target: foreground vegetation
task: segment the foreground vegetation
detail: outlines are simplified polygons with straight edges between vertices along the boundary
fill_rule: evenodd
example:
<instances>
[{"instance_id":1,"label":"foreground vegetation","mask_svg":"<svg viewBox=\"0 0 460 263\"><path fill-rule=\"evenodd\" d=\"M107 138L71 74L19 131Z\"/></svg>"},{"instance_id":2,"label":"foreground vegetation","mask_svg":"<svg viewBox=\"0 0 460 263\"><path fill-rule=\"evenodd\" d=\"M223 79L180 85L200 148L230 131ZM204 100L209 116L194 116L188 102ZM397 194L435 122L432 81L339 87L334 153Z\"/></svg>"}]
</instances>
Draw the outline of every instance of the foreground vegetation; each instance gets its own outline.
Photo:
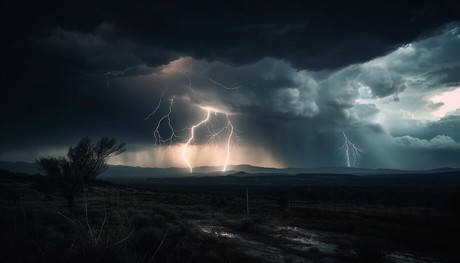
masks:
<instances>
[{"instance_id":1,"label":"foreground vegetation","mask_svg":"<svg viewBox=\"0 0 460 263\"><path fill-rule=\"evenodd\" d=\"M278 228L289 229L296 227L329 231L332 236L340 250L352 252L329 256L338 262L370 262L385 261L387 255L393 251L404 250L423 254L439 260L455 262L458 249L456 239L460 235L454 199L451 206L434 207L429 214L424 210L413 209L410 214L404 209L397 209L393 206L363 205L357 210L321 196L330 196L330 189L309 189L317 192L315 202L308 201L294 202L292 195L288 198L280 192L269 193L265 190L250 195L250 217L246 216L244 186L240 190L207 192L191 188L187 191L143 185L144 189L96 181L92 186L81 189L73 207L68 207L57 186L48 177L19 174L2 171L0 177L0 241L2 262L248 262L267 261L266 257L253 252L237 243L248 240L260 247L273 247L275 254L285 253L291 255L271 261L293 261L322 262L326 257L318 248L312 247L304 251L287 246L287 241L279 237ZM224 238L219 233L231 235L223 231L239 236L238 242L234 239ZM339 241L342 234L350 235L352 242ZM218 233L213 230L202 231L204 226L223 230Z\"/></svg>"},{"instance_id":2,"label":"foreground vegetation","mask_svg":"<svg viewBox=\"0 0 460 263\"><path fill-rule=\"evenodd\" d=\"M76 200L75 207L69 209L65 199L50 190L47 178L2 172L1 176L0 230L1 236L0 243L2 262L217 262L222 255L228 261L240 261L248 258L225 244L216 244L212 237L199 235L186 219L190 214L180 212L157 202L159 194L115 186L99 182Z\"/></svg>"}]
</instances>

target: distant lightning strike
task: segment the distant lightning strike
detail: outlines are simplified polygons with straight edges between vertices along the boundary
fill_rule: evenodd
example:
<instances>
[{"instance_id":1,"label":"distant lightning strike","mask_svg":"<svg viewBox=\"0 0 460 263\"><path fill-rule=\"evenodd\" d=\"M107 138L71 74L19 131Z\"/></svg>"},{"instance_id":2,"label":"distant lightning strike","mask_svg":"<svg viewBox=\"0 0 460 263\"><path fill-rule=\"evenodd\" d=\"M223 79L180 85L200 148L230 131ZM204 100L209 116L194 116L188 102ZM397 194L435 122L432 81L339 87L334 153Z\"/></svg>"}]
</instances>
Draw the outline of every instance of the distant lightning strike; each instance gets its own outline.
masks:
<instances>
[{"instance_id":1,"label":"distant lightning strike","mask_svg":"<svg viewBox=\"0 0 460 263\"><path fill-rule=\"evenodd\" d=\"M241 88L241 86L231 87L230 88L210 78L207 79L209 80L215 84L225 89L230 90L239 90L237 89Z\"/></svg>"},{"instance_id":2,"label":"distant lightning strike","mask_svg":"<svg viewBox=\"0 0 460 263\"><path fill-rule=\"evenodd\" d=\"M226 147L225 145L226 156L222 171L225 172L229 163L230 159L231 152L231 146L233 139L235 130L233 124L230 119L228 113L221 112L213 108L209 107L199 107L206 112L206 117L190 128L190 136L189 138L183 147L182 152L182 156L184 161L187 165L190 171L193 172L193 167L190 162L188 158L187 152L189 144L194 140L195 134L195 129L199 128L199 127L208 123L211 127L208 126L208 131L210 134L210 142L212 142L226 130L228 130L228 136L226 140ZM213 132L212 124L210 121L211 113L218 114L225 114L227 123L222 129L217 132Z\"/></svg>"},{"instance_id":3,"label":"distant lightning strike","mask_svg":"<svg viewBox=\"0 0 460 263\"><path fill-rule=\"evenodd\" d=\"M227 155L226 156L226 160L222 171L225 172L227 168L230 158L230 145L232 141L232 137L234 132L234 128L232 123L229 118L229 117L228 113L226 116L227 122L228 120L227 127L230 127L230 132L227 141L226 147L226 151Z\"/></svg>"},{"instance_id":4,"label":"distant lightning strike","mask_svg":"<svg viewBox=\"0 0 460 263\"><path fill-rule=\"evenodd\" d=\"M233 141L238 142L240 139L234 126L230 118L230 114L211 107L199 106L206 113L206 117L198 122L190 128L186 128L179 130L174 130L171 118L172 110L174 102L174 98L171 97L168 112L159 119L155 126L154 133L155 145L163 145L167 143L171 146L174 139L178 137L177 132L185 130L190 130L190 134L182 149L182 158L191 172L193 172L193 167L188 155L188 148L196 138L195 134L197 129L204 125L207 127L209 143L216 144L217 139L227 133L227 137L225 141L225 159L222 170L224 172L226 171L231 158L231 148ZM211 112L215 115L225 115L226 120L226 124L216 132L214 125L211 120ZM144 120L148 120L154 117L161 108L163 99L166 91L162 93L162 94L155 108ZM168 137L164 137L160 131L163 123L167 123L169 131ZM240 88L240 86L229 88L218 82L208 78L211 81L222 88L229 90L235 90ZM187 78L188 82L188 87L193 90L191 80L187 72L179 72Z\"/></svg>"},{"instance_id":5,"label":"distant lightning strike","mask_svg":"<svg viewBox=\"0 0 460 263\"><path fill-rule=\"evenodd\" d=\"M156 143L157 144L161 145L168 142L171 146L174 137L177 137L171 123L171 116L174 99L170 99L170 104L168 113L161 118L158 122L156 127L154 131L154 135ZM165 120L167 120L167 123L171 133L169 137L167 138L163 138L159 130L161 123Z\"/></svg>"},{"instance_id":6,"label":"distant lightning strike","mask_svg":"<svg viewBox=\"0 0 460 263\"><path fill-rule=\"evenodd\" d=\"M156 126L154 131L155 145L162 145L169 142L170 147L171 146L174 138L177 137L176 133L173 127L172 126L171 119L172 109L174 101L174 98L170 98L172 99L169 99L170 103L169 105L168 112L159 119ZM160 128L163 121L167 121L168 127L170 131L170 136L166 138L161 137ZM164 91L161 95L161 96L156 107L153 112L152 112L143 120L147 120L154 116L159 109L160 109L162 101L166 91Z\"/></svg>"},{"instance_id":7,"label":"distant lightning strike","mask_svg":"<svg viewBox=\"0 0 460 263\"><path fill-rule=\"evenodd\" d=\"M353 142L350 142L345 132L343 130L342 132L344 139L344 145L340 148L342 152L344 152L347 164L347 167L355 166L358 165L359 161L359 157L360 155L363 151L352 143Z\"/></svg>"},{"instance_id":8,"label":"distant lightning strike","mask_svg":"<svg viewBox=\"0 0 460 263\"><path fill-rule=\"evenodd\" d=\"M196 129L203 125L207 125L209 136L209 143L216 144L217 139L223 135L221 134L229 134L226 139L225 150L226 155L222 170L224 172L226 171L231 158L231 147L233 141L240 142L240 138L229 116L229 113L223 112L211 107L199 107L206 113L206 117L191 127L178 130L174 130L172 123L172 114L174 102L174 97L169 99L168 112L160 117L156 125L153 133L155 141L155 145L161 146L167 144L172 145L175 138L178 138L177 132L190 129L190 135L182 149L182 158L191 172L193 172L193 167L187 155L188 148L195 138L195 133ZM211 117L211 113L225 115L226 123L219 131L215 132L213 123L210 121ZM124 75L132 68L130 67L121 71L111 71L104 74L107 82L107 87L110 87L110 78ZM161 95L159 100L154 110L143 119L146 121L154 117L160 109L166 92L166 89ZM242 86L228 87L221 83L210 78L206 78L211 82L222 89L229 90L238 90ZM193 91L192 84L192 80L188 72L184 71L178 73L182 75L187 79L188 88ZM164 126L163 123L167 123L168 131L169 129L168 136L166 136L160 132L161 127Z\"/></svg>"},{"instance_id":9,"label":"distant lightning strike","mask_svg":"<svg viewBox=\"0 0 460 263\"><path fill-rule=\"evenodd\" d=\"M210 114L211 112L209 108L205 111L207 112L206 118L202 120L193 126L191 128L190 136L189 138L183 147L182 154L185 164L186 163L190 170L190 173L193 172L193 168L187 156L187 151L189 144L193 141L194 137L194 133L196 128L200 127L200 126L208 121L210 117Z\"/></svg>"},{"instance_id":10,"label":"distant lightning strike","mask_svg":"<svg viewBox=\"0 0 460 263\"><path fill-rule=\"evenodd\" d=\"M207 126L209 135L207 136L209 137L208 142L211 144L216 144L216 142L220 135L228 129L228 125L226 125L219 130L220 131L215 132L214 129L214 125L211 123L213 122L207 122L206 125Z\"/></svg>"},{"instance_id":11,"label":"distant lightning strike","mask_svg":"<svg viewBox=\"0 0 460 263\"><path fill-rule=\"evenodd\" d=\"M143 120L147 120L154 115L155 115L155 114L159 109L161 105L161 103L163 99L165 93L164 91L161 95L161 96L157 105L153 112L152 112Z\"/></svg>"}]
</instances>

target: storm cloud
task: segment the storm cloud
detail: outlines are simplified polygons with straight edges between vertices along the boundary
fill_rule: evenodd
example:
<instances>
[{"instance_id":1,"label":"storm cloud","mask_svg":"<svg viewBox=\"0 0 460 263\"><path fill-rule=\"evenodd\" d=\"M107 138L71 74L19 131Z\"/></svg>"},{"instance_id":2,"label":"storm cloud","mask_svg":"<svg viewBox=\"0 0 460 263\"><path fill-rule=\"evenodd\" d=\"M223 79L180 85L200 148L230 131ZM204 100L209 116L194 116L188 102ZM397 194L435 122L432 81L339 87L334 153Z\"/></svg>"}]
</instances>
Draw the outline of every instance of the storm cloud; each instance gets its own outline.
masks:
<instances>
[{"instance_id":1,"label":"storm cloud","mask_svg":"<svg viewBox=\"0 0 460 263\"><path fill-rule=\"evenodd\" d=\"M113 136L131 145L122 164L150 166L182 165L178 161L154 151L153 132L155 124L168 109L168 99L173 99L172 123L179 136L172 141L175 147L184 142L186 130L203 117L202 107L212 107L229 114L240 134L240 157L233 161L261 165L309 167L346 165L338 149L343 142L341 135L343 130L365 153L360 163L361 167L418 169L422 167L459 166L460 150L460 105L446 101L434 101L433 97L460 88L460 28L457 1L404 1L336 3L326 1L309 5L294 1L280 5L273 2L191 3L152 3L122 4L110 2L88 3L81 1L75 4L33 3L26 9L14 2L4 4L3 28L8 40L2 43L2 58L0 107L3 114L0 149L0 160L31 160L43 154L61 153L83 136ZM433 113L448 104L454 109L439 115ZM196 145L204 145L208 138L203 134L196 139ZM144 121L160 102L158 115ZM161 132L168 132L168 127L160 126ZM253 155L265 157L258 161Z\"/></svg>"}]
</instances>

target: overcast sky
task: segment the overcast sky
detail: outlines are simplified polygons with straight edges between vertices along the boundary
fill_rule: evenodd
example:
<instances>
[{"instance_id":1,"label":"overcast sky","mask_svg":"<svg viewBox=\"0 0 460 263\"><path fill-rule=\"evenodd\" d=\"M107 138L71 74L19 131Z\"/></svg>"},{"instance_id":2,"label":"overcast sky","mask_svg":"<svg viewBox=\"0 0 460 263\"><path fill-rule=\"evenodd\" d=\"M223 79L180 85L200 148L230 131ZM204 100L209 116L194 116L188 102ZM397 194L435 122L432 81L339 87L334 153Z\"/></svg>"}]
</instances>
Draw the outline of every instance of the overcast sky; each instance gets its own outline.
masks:
<instances>
[{"instance_id":1,"label":"overcast sky","mask_svg":"<svg viewBox=\"0 0 460 263\"><path fill-rule=\"evenodd\" d=\"M196 129L185 155L192 166L210 165L239 164L280 167L306 167L347 166L344 133L359 150L360 157L352 166L372 168L427 169L442 167L460 167L460 11L458 1L315 1L309 4L304 1L214 1L194 3L169 1L119 4L112 1L29 1L3 1L0 7L1 33L0 109L2 113L0 133L0 161L32 161L39 156L60 155L86 135L96 139L102 136L114 137L127 144L128 151L110 162L117 164L153 167L186 166L183 146L189 141L192 127L207 117L207 109L212 109L208 122ZM170 141L157 142L155 137L170 138L172 129L175 134Z\"/></svg>"}]
</instances>

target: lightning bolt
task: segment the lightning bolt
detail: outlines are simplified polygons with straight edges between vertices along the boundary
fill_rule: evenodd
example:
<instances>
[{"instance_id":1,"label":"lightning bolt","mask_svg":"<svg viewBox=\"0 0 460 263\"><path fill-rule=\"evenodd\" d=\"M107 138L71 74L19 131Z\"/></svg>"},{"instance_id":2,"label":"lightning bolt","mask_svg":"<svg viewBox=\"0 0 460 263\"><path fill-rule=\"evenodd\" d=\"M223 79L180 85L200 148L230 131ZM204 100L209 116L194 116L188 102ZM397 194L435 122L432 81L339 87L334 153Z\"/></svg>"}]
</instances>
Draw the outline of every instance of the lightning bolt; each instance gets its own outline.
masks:
<instances>
[{"instance_id":1,"label":"lightning bolt","mask_svg":"<svg viewBox=\"0 0 460 263\"><path fill-rule=\"evenodd\" d=\"M171 145L174 137L178 137L175 132L173 126L172 128L171 119L172 108L174 101L174 99L170 98L170 103L167 114L164 115L158 122L156 127L154 131L154 135L156 143L157 144L161 145L165 143L169 142L170 147ZM159 131L161 124L164 120L167 120L167 123L170 130L170 136L167 138L163 138L161 135L160 131Z\"/></svg>"},{"instance_id":2,"label":"lightning bolt","mask_svg":"<svg viewBox=\"0 0 460 263\"><path fill-rule=\"evenodd\" d=\"M165 90L161 95L161 96L157 105L153 112L152 112L143 120L147 120L151 117L155 115L155 114L161 106L161 103L163 99L165 92Z\"/></svg>"},{"instance_id":3,"label":"lightning bolt","mask_svg":"<svg viewBox=\"0 0 460 263\"><path fill-rule=\"evenodd\" d=\"M210 78L207 79L209 80L215 84L225 89L230 90L237 90L243 86L229 87L228 87Z\"/></svg>"},{"instance_id":4,"label":"lightning bolt","mask_svg":"<svg viewBox=\"0 0 460 263\"><path fill-rule=\"evenodd\" d=\"M345 132L343 130L342 132L344 139L344 143L342 147L339 149L343 152L344 152L347 164L347 167L355 166L359 164L359 157L362 152L363 154L363 151L354 144L350 142Z\"/></svg>"},{"instance_id":5,"label":"lightning bolt","mask_svg":"<svg viewBox=\"0 0 460 263\"><path fill-rule=\"evenodd\" d=\"M223 172L227 171L227 168L231 159L231 150L233 142L238 143L240 138L230 118L230 114L211 107L199 106L200 109L205 113L205 117L189 128L185 128L178 130L173 129L171 114L173 110L174 98L171 97L167 113L161 116L157 122L153 133L155 141L155 145L163 145L167 143L171 146L175 137L181 137L176 134L185 130L190 130L190 133L182 148L182 159L191 172L193 172L193 167L188 155L188 149L195 139L196 130L202 126L206 126L209 138L208 143L217 145L217 140L225 134L227 136L225 140L225 159L222 168ZM161 108L166 90L161 95L153 111L144 118L146 121L155 116ZM222 127L213 125L212 118L212 112L214 116L225 116L226 123ZM187 79L188 88L193 91L192 84L192 80L187 71L178 72ZM236 90L240 88L240 86L230 88L214 80L207 78L211 82L220 87L227 90ZM169 130L167 137L159 131L163 124L166 122ZM216 127L220 127L217 130Z\"/></svg>"},{"instance_id":6,"label":"lightning bolt","mask_svg":"<svg viewBox=\"0 0 460 263\"><path fill-rule=\"evenodd\" d=\"M183 147L182 154L184 161L187 165L189 168L191 174L193 172L193 168L190 163L190 162L187 157L187 151L189 144L193 141L194 137L194 132L196 128L200 127L200 126L208 121L210 117L211 110L208 108L206 109L205 109L207 113L206 118L202 120L196 124L191 127L190 136L189 138Z\"/></svg>"},{"instance_id":7,"label":"lightning bolt","mask_svg":"<svg viewBox=\"0 0 460 263\"><path fill-rule=\"evenodd\" d=\"M192 143L195 138L195 130L203 125L207 125L209 136L209 143L216 144L217 138L227 131L228 135L226 139L225 150L226 155L222 170L224 172L226 171L231 157L231 147L233 141L239 142L240 138L229 116L229 114L210 107L200 107L206 114L206 118L201 120L190 128L184 128L179 130L174 130L172 123L171 116L173 109L174 101L174 97L169 99L169 103L168 112L161 117L156 124L153 134L155 141L155 145L163 145L167 143L171 146L173 142L174 138L178 137L177 132L190 129L190 135L182 149L182 156L191 173L193 171L193 167L187 156L188 146ZM210 121L212 112L215 115L221 114L225 115L226 123L219 131L214 132L214 124ZM107 87L110 87L110 77L123 76L132 67L130 67L120 71L110 71L104 74L107 81ZM152 112L147 115L144 119L146 121L155 116L161 108L166 91L166 89L161 95L155 108ZM229 90L237 90L242 86L228 87L210 78L206 78L211 82L222 89ZM188 88L193 91L192 80L188 71L177 72L187 79ZM165 137L160 131L161 126L165 121L169 129L169 135Z\"/></svg>"},{"instance_id":8,"label":"lightning bolt","mask_svg":"<svg viewBox=\"0 0 460 263\"><path fill-rule=\"evenodd\" d=\"M227 168L230 158L230 146L232 139L232 138L234 131L234 127L232 123L229 118L229 116L230 115L226 114L226 118L228 122L227 123L227 127L229 127L230 131L228 137L226 147L226 154L227 152L225 163L222 171L225 172Z\"/></svg>"},{"instance_id":9,"label":"lightning bolt","mask_svg":"<svg viewBox=\"0 0 460 263\"><path fill-rule=\"evenodd\" d=\"M159 119L155 128L154 133L155 145L162 145L169 142L169 146L171 146L174 138L179 136L176 135L176 132L172 126L171 119L172 109L174 101L174 98L170 98L172 99L169 99L170 103L169 105L168 112ZM168 127L170 131L170 136L166 138L161 137L160 128L163 121L167 121ZM166 89L161 95L157 105L155 108L144 120L147 120L154 116L160 108L166 91Z\"/></svg>"},{"instance_id":10,"label":"lightning bolt","mask_svg":"<svg viewBox=\"0 0 460 263\"><path fill-rule=\"evenodd\" d=\"M226 172L230 160L231 154L231 148L233 140L233 137L237 137L236 135L234 126L230 118L228 113L224 113L217 110L211 107L199 107L206 112L206 117L194 125L190 129L190 135L187 141L184 145L182 149L182 156L184 161L188 167L191 173L193 171L193 167L189 161L187 153L189 145L191 144L195 137L195 129L196 129L203 125L208 125L209 138L210 137L209 141L212 142L224 132L224 131L228 131L228 135L226 141L225 150L226 154L225 161L223 165L222 172ZM214 115L220 114L224 114L227 122L223 128L217 132L213 132L213 126L211 120L211 113L214 113Z\"/></svg>"}]
</instances>

